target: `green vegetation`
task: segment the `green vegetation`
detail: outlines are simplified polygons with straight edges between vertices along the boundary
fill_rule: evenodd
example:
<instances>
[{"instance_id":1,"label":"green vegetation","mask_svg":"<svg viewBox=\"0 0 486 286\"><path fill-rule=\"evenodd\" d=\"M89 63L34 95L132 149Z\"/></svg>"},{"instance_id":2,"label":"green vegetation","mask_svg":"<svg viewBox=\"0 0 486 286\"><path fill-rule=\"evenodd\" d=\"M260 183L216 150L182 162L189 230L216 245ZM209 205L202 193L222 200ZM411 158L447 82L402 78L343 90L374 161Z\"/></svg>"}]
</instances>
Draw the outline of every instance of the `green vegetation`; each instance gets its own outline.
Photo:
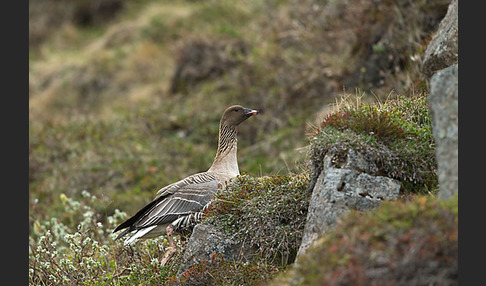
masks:
<instances>
[{"instance_id":1,"label":"green vegetation","mask_svg":"<svg viewBox=\"0 0 486 286\"><path fill-rule=\"evenodd\" d=\"M118 1L46 1L29 1L29 285L194 285L201 280L215 285L264 284L292 265L301 237L311 193L308 187L311 160L314 165L329 148L345 151L351 148L381 156L377 163L383 172L401 181L406 193L434 194L438 189L429 116L425 103L427 91L418 66L426 44L447 8L443 1L410 1L404 4L385 0L378 5L368 1L352 0L347 6L335 1L236 1L222 0L200 1ZM204 220L237 237L247 236L260 252L251 263L230 262L220 257L194 268L178 282L175 277L182 258L179 252L167 266L159 265L167 243L163 238L141 242L132 247L125 247L111 234L115 226L152 199L158 189L181 178L208 169L215 154L220 116L226 107L236 103L260 110L261 114L239 127L239 168L244 173L220 194ZM326 117L328 104L343 92L343 87L362 90L368 103L354 106L344 104ZM318 126L309 143L309 130L312 125ZM401 95L395 99L386 99L391 91ZM183 249L185 241L176 237L177 244ZM375 98L383 104L369 104Z\"/></svg>"}]
</instances>

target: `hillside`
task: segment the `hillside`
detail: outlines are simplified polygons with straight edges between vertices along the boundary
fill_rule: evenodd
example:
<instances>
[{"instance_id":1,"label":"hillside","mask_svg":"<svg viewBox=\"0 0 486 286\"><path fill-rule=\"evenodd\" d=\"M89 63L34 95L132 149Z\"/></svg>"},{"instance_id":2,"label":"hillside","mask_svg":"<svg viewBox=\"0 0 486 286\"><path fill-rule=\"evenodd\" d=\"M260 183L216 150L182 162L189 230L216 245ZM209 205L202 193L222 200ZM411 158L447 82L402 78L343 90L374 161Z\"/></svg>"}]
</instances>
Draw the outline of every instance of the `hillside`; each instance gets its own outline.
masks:
<instances>
[{"instance_id":1,"label":"hillside","mask_svg":"<svg viewBox=\"0 0 486 286\"><path fill-rule=\"evenodd\" d=\"M208 169L215 155L219 120L222 112L229 105L238 103L259 110L261 114L239 127L238 165L250 184L267 177L266 186L278 192L287 190L283 182L298 180L300 198L310 198L305 189L311 176L312 138L322 129L329 112L341 108L339 98L358 98L366 106L401 98L425 98L429 92L419 66L427 45L447 9L449 1L370 1L237 1L220 0L204 1L125 1L119 0L62 2L48 1L29 1L29 273L31 284L65 284L80 282L99 285L130 285L144 281L149 284L172 283L182 257L176 257L170 266L156 265L166 243L163 238L145 242L131 251L113 241L112 228L152 199L158 189L183 177ZM424 178L406 185L407 193L435 195L438 186L429 148L417 161L407 152L404 161L410 168L396 176L415 176L419 172ZM265 255L287 260L283 265L259 261L249 265L224 264L221 269L236 269L234 277L259 277L254 281L270 280L295 259L295 248L300 238L296 235L290 243L286 258L279 257L271 245ZM429 121L426 127L406 131L421 133L425 143L431 137ZM289 220L298 220L300 229L305 211ZM307 201L303 201L296 208L305 208ZM395 165L389 167L390 172L397 172ZM288 229L282 228L280 234L285 236Z\"/></svg>"}]
</instances>

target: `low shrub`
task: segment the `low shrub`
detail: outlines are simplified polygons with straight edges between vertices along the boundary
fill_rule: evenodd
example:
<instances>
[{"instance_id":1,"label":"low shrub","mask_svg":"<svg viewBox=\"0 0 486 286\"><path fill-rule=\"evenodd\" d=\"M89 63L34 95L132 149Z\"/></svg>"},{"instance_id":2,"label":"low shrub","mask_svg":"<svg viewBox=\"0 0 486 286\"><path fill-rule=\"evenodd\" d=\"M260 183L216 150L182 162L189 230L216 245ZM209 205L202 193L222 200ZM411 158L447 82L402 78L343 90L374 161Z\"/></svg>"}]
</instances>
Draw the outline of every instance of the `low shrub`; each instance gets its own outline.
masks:
<instances>
[{"instance_id":1,"label":"low shrub","mask_svg":"<svg viewBox=\"0 0 486 286\"><path fill-rule=\"evenodd\" d=\"M121 241L114 241L113 229L128 216L124 213L116 210L113 216L108 216L106 225L100 222L100 217L91 206L97 203L97 198L84 190L82 200L74 200L63 194L59 197L65 207L61 216L34 222L29 239L29 285L137 285L141 283L148 283L152 285L160 285L165 283L176 274L180 263L181 253L177 254L167 265L162 266L160 260L164 253L164 248L168 245L167 241L160 238L138 242L135 246L125 247Z\"/></svg>"}]
</instances>

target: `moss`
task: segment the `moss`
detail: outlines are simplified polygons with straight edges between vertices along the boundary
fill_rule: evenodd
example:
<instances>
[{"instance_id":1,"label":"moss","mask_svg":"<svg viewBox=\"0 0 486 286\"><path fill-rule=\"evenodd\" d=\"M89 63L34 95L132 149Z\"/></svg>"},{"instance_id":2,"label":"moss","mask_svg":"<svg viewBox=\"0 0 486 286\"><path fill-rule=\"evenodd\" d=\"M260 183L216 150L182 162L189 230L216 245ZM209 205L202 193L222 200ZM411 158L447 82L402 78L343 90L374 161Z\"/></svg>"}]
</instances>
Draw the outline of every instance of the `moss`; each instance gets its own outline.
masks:
<instances>
[{"instance_id":1,"label":"moss","mask_svg":"<svg viewBox=\"0 0 486 286\"><path fill-rule=\"evenodd\" d=\"M418 196L407 202L402 201L384 202L379 209L362 214L354 210L345 216L332 232L319 239L299 260L292 270L276 279L272 285L352 285L356 284L403 285L428 285L438 283L442 285L457 285L458 267L457 261L458 253L458 202L457 197L447 202L424 196Z\"/></svg>"}]
</instances>

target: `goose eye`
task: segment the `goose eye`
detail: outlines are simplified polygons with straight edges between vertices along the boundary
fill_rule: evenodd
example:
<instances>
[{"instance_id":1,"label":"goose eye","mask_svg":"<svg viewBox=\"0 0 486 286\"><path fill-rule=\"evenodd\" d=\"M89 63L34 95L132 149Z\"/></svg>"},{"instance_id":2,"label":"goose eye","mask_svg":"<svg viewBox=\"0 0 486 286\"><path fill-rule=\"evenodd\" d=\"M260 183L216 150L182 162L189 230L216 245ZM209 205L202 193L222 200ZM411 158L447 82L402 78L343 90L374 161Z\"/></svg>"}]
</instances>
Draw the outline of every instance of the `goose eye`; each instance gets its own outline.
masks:
<instances>
[{"instance_id":1,"label":"goose eye","mask_svg":"<svg viewBox=\"0 0 486 286\"><path fill-rule=\"evenodd\" d=\"M233 110L236 112L238 112L240 110L237 108Z\"/></svg>"}]
</instances>

